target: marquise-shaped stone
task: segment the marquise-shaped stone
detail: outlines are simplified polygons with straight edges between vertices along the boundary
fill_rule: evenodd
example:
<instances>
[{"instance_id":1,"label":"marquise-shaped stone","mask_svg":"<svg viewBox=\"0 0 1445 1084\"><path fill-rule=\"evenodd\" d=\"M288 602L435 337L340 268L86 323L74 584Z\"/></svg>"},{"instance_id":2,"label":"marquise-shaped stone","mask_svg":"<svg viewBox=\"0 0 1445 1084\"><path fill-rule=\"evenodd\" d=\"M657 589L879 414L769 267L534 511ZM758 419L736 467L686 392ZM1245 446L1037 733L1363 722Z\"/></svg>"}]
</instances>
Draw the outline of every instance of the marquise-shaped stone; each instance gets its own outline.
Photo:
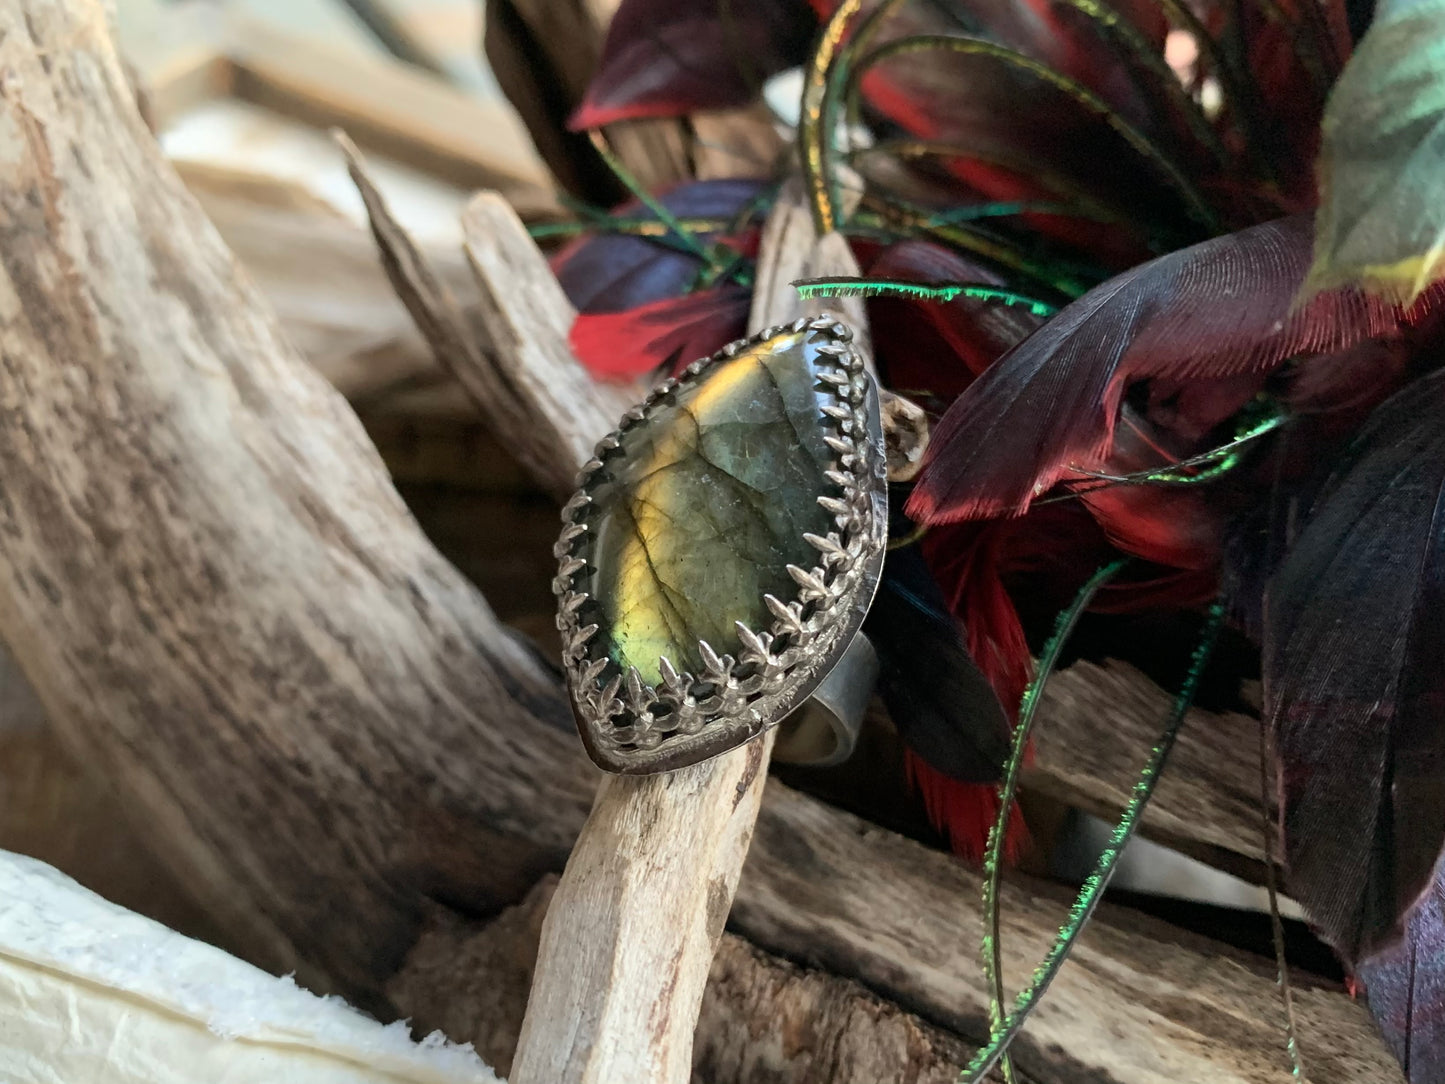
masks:
<instances>
[{"instance_id":1,"label":"marquise-shaped stone","mask_svg":"<svg viewBox=\"0 0 1445 1084\"><path fill-rule=\"evenodd\" d=\"M633 666L649 683L661 682L660 657L696 674L702 666L701 639L727 654L737 651L736 622L761 630L774 620L762 596L794 597L797 591L786 566L815 567L820 556L803 535L826 535L834 524L816 498L839 492L824 475L838 457L825 442L823 405L837 401L817 373L836 368L837 359L818 352L826 339L814 331L788 331L719 360L651 405L646 422L627 428L590 483L586 587L597 609L598 647L624 671Z\"/></svg>"}]
</instances>

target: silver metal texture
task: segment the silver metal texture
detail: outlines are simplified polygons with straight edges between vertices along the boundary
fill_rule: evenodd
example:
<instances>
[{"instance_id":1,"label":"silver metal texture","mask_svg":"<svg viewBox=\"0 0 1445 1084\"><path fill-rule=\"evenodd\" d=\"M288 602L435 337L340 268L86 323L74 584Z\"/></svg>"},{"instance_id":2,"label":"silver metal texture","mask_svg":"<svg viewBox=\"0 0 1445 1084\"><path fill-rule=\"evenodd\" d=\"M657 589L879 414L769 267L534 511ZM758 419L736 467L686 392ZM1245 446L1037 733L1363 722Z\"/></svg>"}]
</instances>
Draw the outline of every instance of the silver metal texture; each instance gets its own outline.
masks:
<instances>
[{"instance_id":1,"label":"silver metal texture","mask_svg":"<svg viewBox=\"0 0 1445 1084\"><path fill-rule=\"evenodd\" d=\"M552 585L558 600L557 626L563 641L563 663L579 733L591 758L601 768L618 774L646 774L674 770L718 756L780 723L805 702L836 667L859 632L881 575L887 536L886 469L877 389L846 325L828 314L770 328L727 346L652 389L646 400L626 412L618 429L601 440L577 479L578 490L562 509L563 530L553 551L560 564ZM804 535L819 557L813 568L786 567L798 590L792 598L763 597L774 619L768 627L755 630L736 622L736 643L715 645L700 641L701 672L678 672L668 658L658 660L662 681L650 685L633 666L625 671L600 648L597 623L581 624L591 598L579 585L589 569L591 488L608 457L620 454L620 436L633 426L644 425L673 392L705 379L709 365L780 335L806 332L827 341L819 352L836 358L836 366L819 372L823 403L817 421L835 457L825 475L829 486L816 497L836 527L825 536ZM830 763L849 753L861 719L848 719Z\"/></svg>"}]
</instances>

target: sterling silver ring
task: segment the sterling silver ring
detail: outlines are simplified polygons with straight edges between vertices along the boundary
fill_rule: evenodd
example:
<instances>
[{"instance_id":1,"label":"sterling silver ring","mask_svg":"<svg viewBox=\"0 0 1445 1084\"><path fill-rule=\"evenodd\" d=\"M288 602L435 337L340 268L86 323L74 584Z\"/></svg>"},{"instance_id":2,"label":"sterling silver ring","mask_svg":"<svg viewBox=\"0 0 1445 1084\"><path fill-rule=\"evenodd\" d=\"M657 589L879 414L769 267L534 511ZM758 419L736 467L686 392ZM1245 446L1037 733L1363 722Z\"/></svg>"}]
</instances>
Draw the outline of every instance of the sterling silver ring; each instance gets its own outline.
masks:
<instances>
[{"instance_id":1,"label":"sterling silver ring","mask_svg":"<svg viewBox=\"0 0 1445 1084\"><path fill-rule=\"evenodd\" d=\"M877 388L846 326L831 315L798 320L731 344L654 388L597 447L563 510L554 583L568 686L580 735L593 762L612 773L641 774L673 770L717 756L786 721L775 749L776 758L815 764L838 763L852 752L877 672L877 660L860 629L881 575L888 526L884 447Z\"/></svg>"}]
</instances>

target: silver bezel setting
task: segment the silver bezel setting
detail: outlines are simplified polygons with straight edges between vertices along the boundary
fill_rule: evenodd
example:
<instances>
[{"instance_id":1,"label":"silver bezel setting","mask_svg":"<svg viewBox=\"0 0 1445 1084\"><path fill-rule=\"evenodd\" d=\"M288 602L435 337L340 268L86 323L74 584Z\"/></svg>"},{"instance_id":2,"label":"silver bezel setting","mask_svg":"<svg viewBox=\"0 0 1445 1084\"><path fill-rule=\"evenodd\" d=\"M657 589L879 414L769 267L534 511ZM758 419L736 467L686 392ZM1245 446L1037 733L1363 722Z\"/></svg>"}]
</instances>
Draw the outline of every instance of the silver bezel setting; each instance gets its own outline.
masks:
<instances>
[{"instance_id":1,"label":"silver bezel setting","mask_svg":"<svg viewBox=\"0 0 1445 1084\"><path fill-rule=\"evenodd\" d=\"M620 774L643 774L677 769L723 753L777 724L803 703L830 671L861 626L881 574L887 534L887 498L883 441L876 387L846 325L829 315L773 327L728 345L653 388L644 401L626 412L618 429L602 439L577 477L577 491L562 509L563 529L553 551L560 564L552 587L558 598L557 626L563 642L563 663L580 733L591 758L603 769ZM837 359L837 366L818 372L823 402L818 421L835 456L825 475L831 491L818 495L818 502L834 519L827 536L803 535L819 556L812 568L786 567L798 590L792 598L763 597L775 620L765 629L754 630L738 622L736 653L721 653L705 641L697 643L703 666L700 673L678 672L666 656L659 659L662 682L647 684L634 666L625 671L608 656L591 657L598 624L582 625L578 615L592 599L576 582L588 569L590 491L608 459L619 453L623 434L649 419L677 391L701 380L710 365L780 335L810 331L825 341L814 349Z\"/></svg>"}]
</instances>

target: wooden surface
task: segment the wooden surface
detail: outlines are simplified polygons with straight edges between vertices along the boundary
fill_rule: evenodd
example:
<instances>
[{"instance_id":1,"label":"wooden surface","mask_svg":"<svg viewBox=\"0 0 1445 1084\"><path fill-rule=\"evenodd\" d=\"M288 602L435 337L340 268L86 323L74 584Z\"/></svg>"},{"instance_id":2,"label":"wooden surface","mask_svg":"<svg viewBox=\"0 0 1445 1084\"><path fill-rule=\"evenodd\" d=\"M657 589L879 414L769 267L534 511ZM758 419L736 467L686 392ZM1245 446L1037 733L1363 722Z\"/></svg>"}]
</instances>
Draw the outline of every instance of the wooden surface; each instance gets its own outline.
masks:
<instances>
[{"instance_id":1,"label":"wooden surface","mask_svg":"<svg viewBox=\"0 0 1445 1084\"><path fill-rule=\"evenodd\" d=\"M429 261L396 223L368 177L354 147L343 140L353 176L365 200L386 273L439 360L461 384L499 440L549 493L561 500L570 495L578 468L590 457L595 444L637 398L636 388L596 388L572 356L565 337L575 313L515 213L489 193L478 196L466 215L467 248L479 293L473 314L466 314Z\"/></svg>"},{"instance_id":2,"label":"wooden surface","mask_svg":"<svg viewBox=\"0 0 1445 1084\"><path fill-rule=\"evenodd\" d=\"M108 785L180 882L254 960L341 988L385 1012L384 991L430 912L482 916L522 897L544 871L558 869L584 818L596 776L583 762L553 667L510 636L478 595L422 538L345 403L283 341L272 316L151 142L104 37L102 8L86 1L25 0L0 10L0 63L8 70L0 113L8 153L0 162L0 427L0 629L78 764ZM952 861L776 785L768 786L733 914L734 928L757 946L852 979L939 1026L978 1037L985 1017L976 961L977 878ZM1131 913L1105 909L1027 1033L1018 1064L1041 1081L1287 1081L1270 967ZM1303 1039L1319 1080L1398 1080L1362 1009L1335 989L1302 991ZM1063 908L1057 892L1017 879L1005 898L1010 977L1033 959Z\"/></svg>"},{"instance_id":3,"label":"wooden surface","mask_svg":"<svg viewBox=\"0 0 1445 1084\"><path fill-rule=\"evenodd\" d=\"M483 600L421 537L346 403L298 356L140 123L97 3L36 1L0 8L0 63L10 72L0 109L8 153L0 162L0 400L12 414L0 429L0 628L57 730L85 768L117 789L163 860L252 959L369 997L406 953L423 909L436 897L477 912L509 902L562 860L584 817L594 779L576 757L570 719L550 668L498 624ZM491 762L503 776L480 788L465 766ZM516 814L533 799L558 813L547 819ZM535 758L548 745L560 761Z\"/></svg>"},{"instance_id":4,"label":"wooden surface","mask_svg":"<svg viewBox=\"0 0 1445 1084\"><path fill-rule=\"evenodd\" d=\"M929 1024L851 981L797 965L760 950L733 933L720 938L702 1002L691 1072L695 1084L954 1084L973 1047L947 1031ZM406 1004L423 1026L466 1037L498 1073L509 1076L544 919L555 889L555 878L545 878L525 900L482 929L471 932L452 924L427 930L388 991L396 1001ZM439 997L457 971L476 978Z\"/></svg>"},{"instance_id":5,"label":"wooden surface","mask_svg":"<svg viewBox=\"0 0 1445 1084\"><path fill-rule=\"evenodd\" d=\"M1046 688L1034 734L1035 756L1025 778L1029 786L1111 821L1116 820L1170 709L1173 697L1128 664L1110 660L1102 665L1081 662L1053 676ZM1253 883L1264 882L1263 826L1260 813L1259 720L1244 714L1192 709L1141 825L1140 833Z\"/></svg>"},{"instance_id":6,"label":"wooden surface","mask_svg":"<svg viewBox=\"0 0 1445 1084\"><path fill-rule=\"evenodd\" d=\"M231 9L189 0L159 14L152 21L126 26L125 48L146 88L157 124L166 129L201 103L219 97L234 97L322 130L336 125L344 128L364 147L466 190L485 187L502 191L526 214L556 214L552 179L530 145L525 129L505 103L481 99L428 74L375 55L290 33Z\"/></svg>"}]
</instances>

